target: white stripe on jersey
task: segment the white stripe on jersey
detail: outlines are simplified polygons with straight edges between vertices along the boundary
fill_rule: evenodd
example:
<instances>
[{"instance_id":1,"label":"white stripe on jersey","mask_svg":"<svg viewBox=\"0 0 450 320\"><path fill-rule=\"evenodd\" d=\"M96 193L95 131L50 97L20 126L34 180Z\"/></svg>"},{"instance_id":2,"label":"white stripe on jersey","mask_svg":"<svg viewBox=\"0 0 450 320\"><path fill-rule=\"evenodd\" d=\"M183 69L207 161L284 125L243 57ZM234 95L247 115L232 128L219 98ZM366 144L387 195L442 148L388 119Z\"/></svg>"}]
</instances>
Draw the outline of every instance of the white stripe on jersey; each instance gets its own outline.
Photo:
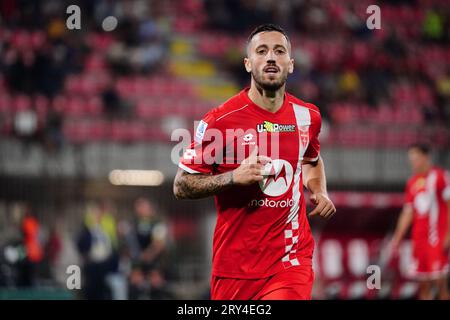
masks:
<instances>
[{"instance_id":1,"label":"white stripe on jersey","mask_svg":"<svg viewBox=\"0 0 450 320\"><path fill-rule=\"evenodd\" d=\"M442 196L445 201L449 201L450 199L450 173L447 171L445 171L444 174L444 188L442 192ZM450 224L450 221L449 222Z\"/></svg>"},{"instance_id":2,"label":"white stripe on jersey","mask_svg":"<svg viewBox=\"0 0 450 320\"><path fill-rule=\"evenodd\" d=\"M180 162L179 161L178 167L191 174L196 174L201 173L188 167Z\"/></svg>"},{"instance_id":3,"label":"white stripe on jersey","mask_svg":"<svg viewBox=\"0 0 450 320\"><path fill-rule=\"evenodd\" d=\"M428 220L429 226L428 234L428 238L429 244L433 246L437 245L439 239L438 232L438 227L439 209L437 195L436 190L437 176L436 171L433 170L428 176L426 180L426 186L427 192L430 198L430 208Z\"/></svg>"},{"instance_id":4,"label":"white stripe on jersey","mask_svg":"<svg viewBox=\"0 0 450 320\"><path fill-rule=\"evenodd\" d=\"M242 107L238 109L233 110L217 118L216 121L217 122L223 118L233 113L241 110L247 107L249 105L247 104Z\"/></svg>"},{"instance_id":5,"label":"white stripe on jersey","mask_svg":"<svg viewBox=\"0 0 450 320\"><path fill-rule=\"evenodd\" d=\"M299 238L299 230L298 215L300 199L302 195L300 191L300 180L302 168L301 169L301 164L306 148L303 148L300 135L299 133L298 144L299 151L297 165L294 175L294 184L292 188L292 199L293 204L286 222L285 237L285 255L282 259L283 264L286 268L300 264L296 256ZM311 123L311 118L309 109L295 104L292 104L293 109L296 120L297 128L304 126L309 126Z\"/></svg>"}]
</instances>

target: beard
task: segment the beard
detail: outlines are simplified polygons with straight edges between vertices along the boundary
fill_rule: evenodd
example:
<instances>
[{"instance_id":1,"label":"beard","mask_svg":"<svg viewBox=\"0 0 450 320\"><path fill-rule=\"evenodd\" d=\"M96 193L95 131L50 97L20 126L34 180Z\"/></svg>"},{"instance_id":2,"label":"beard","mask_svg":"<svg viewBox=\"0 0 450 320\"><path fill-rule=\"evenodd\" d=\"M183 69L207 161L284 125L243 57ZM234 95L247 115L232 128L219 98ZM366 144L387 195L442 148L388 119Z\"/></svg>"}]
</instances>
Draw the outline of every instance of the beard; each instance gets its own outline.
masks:
<instances>
[{"instance_id":1,"label":"beard","mask_svg":"<svg viewBox=\"0 0 450 320\"><path fill-rule=\"evenodd\" d=\"M283 72L278 80L274 81L270 80L264 80L263 77L264 73L262 72L256 72L252 71L251 73L253 78L257 85L259 87L265 91L267 91L274 92L278 90L286 83L287 77L287 72Z\"/></svg>"}]
</instances>

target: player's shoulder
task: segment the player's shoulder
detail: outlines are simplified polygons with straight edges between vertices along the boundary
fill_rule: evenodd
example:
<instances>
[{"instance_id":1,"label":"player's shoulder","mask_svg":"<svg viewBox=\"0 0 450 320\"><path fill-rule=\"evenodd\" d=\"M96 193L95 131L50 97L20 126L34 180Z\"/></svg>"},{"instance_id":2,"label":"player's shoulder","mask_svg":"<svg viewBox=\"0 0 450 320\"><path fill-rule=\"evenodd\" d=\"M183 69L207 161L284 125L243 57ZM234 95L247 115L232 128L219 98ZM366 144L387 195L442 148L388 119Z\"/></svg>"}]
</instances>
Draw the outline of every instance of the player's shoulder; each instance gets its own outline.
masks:
<instances>
[{"instance_id":1,"label":"player's shoulder","mask_svg":"<svg viewBox=\"0 0 450 320\"><path fill-rule=\"evenodd\" d=\"M408 179L406 184L407 188L411 188L417 183L421 183L423 182L419 181L424 179L424 176L420 174L413 173Z\"/></svg>"},{"instance_id":2,"label":"player's shoulder","mask_svg":"<svg viewBox=\"0 0 450 320\"><path fill-rule=\"evenodd\" d=\"M417 175L412 175L414 176L411 176L407 179L404 191L405 191L406 194L412 194L414 188L413 187L414 185L417 181Z\"/></svg>"},{"instance_id":3,"label":"player's shoulder","mask_svg":"<svg viewBox=\"0 0 450 320\"><path fill-rule=\"evenodd\" d=\"M418 177L417 175L414 175L410 176L407 180L406 184L406 188L409 188L414 184Z\"/></svg>"},{"instance_id":4,"label":"player's shoulder","mask_svg":"<svg viewBox=\"0 0 450 320\"><path fill-rule=\"evenodd\" d=\"M291 94L287 93L287 96L290 102L297 105L308 108L309 110L313 111L313 115L314 113L317 114L318 116L322 115L320 113L320 109L314 104L300 99Z\"/></svg>"},{"instance_id":5,"label":"player's shoulder","mask_svg":"<svg viewBox=\"0 0 450 320\"><path fill-rule=\"evenodd\" d=\"M449 175L449 171L446 169L438 166L434 166L433 169L436 173L438 177L438 178L442 179L447 178L445 177Z\"/></svg>"},{"instance_id":6,"label":"player's shoulder","mask_svg":"<svg viewBox=\"0 0 450 320\"><path fill-rule=\"evenodd\" d=\"M438 166L433 166L433 170L434 170L439 174L445 174L448 170L442 167Z\"/></svg>"},{"instance_id":7,"label":"player's shoulder","mask_svg":"<svg viewBox=\"0 0 450 320\"><path fill-rule=\"evenodd\" d=\"M242 98L240 92L230 98L226 101L208 111L205 116L204 119L210 120L214 122L222 121L226 121L230 116L237 116L236 112L246 107L246 102Z\"/></svg>"}]
</instances>

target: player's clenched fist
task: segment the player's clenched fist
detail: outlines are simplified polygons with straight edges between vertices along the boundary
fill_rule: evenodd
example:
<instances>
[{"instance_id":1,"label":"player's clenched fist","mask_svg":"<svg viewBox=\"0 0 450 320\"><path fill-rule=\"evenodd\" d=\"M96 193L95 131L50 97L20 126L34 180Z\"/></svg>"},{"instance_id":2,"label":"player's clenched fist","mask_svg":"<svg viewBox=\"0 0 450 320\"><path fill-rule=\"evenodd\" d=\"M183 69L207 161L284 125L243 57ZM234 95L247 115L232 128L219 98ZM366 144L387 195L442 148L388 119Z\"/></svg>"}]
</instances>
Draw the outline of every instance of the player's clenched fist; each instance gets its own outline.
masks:
<instances>
[{"instance_id":1,"label":"player's clenched fist","mask_svg":"<svg viewBox=\"0 0 450 320\"><path fill-rule=\"evenodd\" d=\"M317 206L316 207L313 211L308 214L308 216L312 216L319 215L322 217L327 219L332 217L335 213L336 209L333 203L326 194L322 193L319 193L311 195L310 199L313 204Z\"/></svg>"},{"instance_id":2,"label":"player's clenched fist","mask_svg":"<svg viewBox=\"0 0 450 320\"><path fill-rule=\"evenodd\" d=\"M260 155L258 157L258 147L256 146L254 150L250 154L248 158L244 159L239 167L232 171L232 175L234 184L243 186L250 185L256 182L262 181L264 177L264 165L271 162L271 159L268 157Z\"/></svg>"}]
</instances>

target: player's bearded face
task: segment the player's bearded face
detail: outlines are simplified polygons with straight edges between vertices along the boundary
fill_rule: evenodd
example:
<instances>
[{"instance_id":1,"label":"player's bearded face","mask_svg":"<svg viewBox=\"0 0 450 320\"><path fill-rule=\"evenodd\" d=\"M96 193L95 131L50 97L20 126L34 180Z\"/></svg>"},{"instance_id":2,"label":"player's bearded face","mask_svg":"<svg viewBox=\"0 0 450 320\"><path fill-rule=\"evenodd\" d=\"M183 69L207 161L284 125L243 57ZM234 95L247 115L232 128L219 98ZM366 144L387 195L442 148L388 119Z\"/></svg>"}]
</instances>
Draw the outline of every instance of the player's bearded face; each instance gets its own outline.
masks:
<instances>
[{"instance_id":1,"label":"player's bearded face","mask_svg":"<svg viewBox=\"0 0 450 320\"><path fill-rule=\"evenodd\" d=\"M410 164L411 167L414 172L420 172L427 166L428 162L428 157L419 151L415 149L412 149L408 151L408 156Z\"/></svg>"},{"instance_id":2,"label":"player's bearded face","mask_svg":"<svg viewBox=\"0 0 450 320\"><path fill-rule=\"evenodd\" d=\"M248 57L245 62L247 71L251 72L252 78L259 87L267 91L276 91L282 87L286 82L288 74L293 72L293 61L290 57L289 48L289 44L285 36L278 32L263 32L254 36L249 46Z\"/></svg>"}]
</instances>

